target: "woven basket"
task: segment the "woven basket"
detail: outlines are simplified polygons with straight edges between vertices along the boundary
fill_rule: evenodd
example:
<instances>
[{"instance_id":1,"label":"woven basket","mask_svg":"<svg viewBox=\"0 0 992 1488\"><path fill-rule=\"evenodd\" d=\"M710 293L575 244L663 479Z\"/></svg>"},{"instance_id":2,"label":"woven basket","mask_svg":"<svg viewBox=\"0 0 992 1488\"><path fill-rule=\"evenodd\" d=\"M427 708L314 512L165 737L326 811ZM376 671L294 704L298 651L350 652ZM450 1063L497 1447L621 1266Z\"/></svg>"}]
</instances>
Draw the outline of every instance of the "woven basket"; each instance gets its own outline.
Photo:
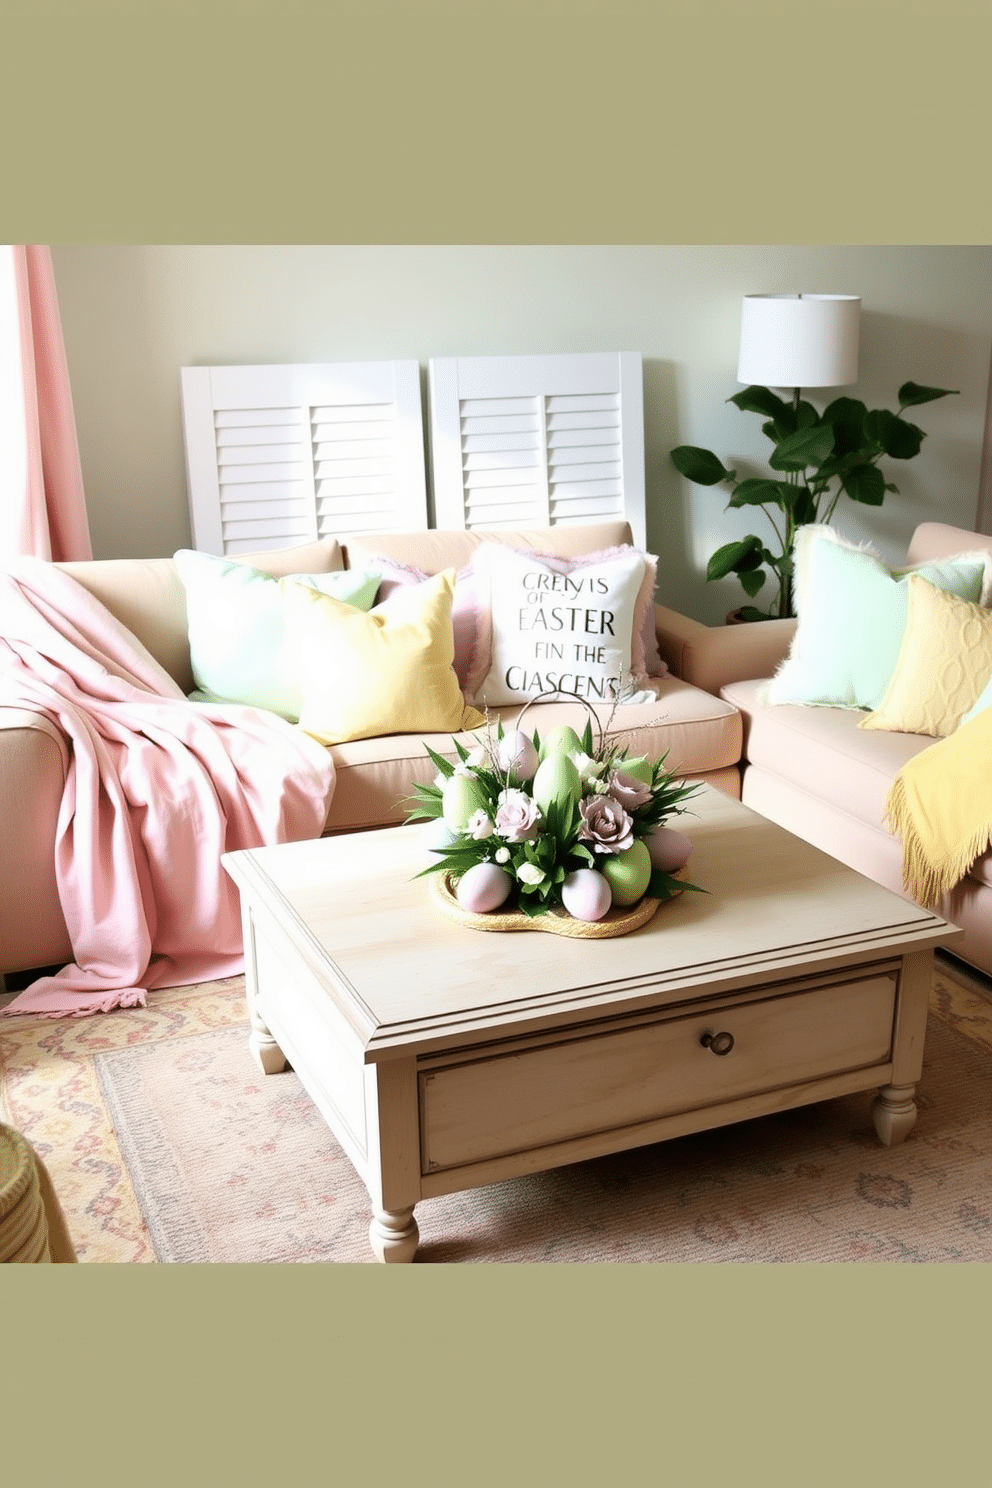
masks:
<instances>
[{"instance_id":1,"label":"woven basket","mask_svg":"<svg viewBox=\"0 0 992 1488\"><path fill-rule=\"evenodd\" d=\"M531 917L518 911L494 911L483 915L466 911L459 905L454 893L450 875L439 873L432 878L431 887L437 904L451 919L468 928L491 932L540 931L570 938L594 939L613 938L628 934L649 922L662 904L669 902L646 897L630 908L611 908L600 921L588 922L576 919L560 906L552 908L542 915ZM673 900L681 894L680 890L672 895Z\"/></svg>"}]
</instances>

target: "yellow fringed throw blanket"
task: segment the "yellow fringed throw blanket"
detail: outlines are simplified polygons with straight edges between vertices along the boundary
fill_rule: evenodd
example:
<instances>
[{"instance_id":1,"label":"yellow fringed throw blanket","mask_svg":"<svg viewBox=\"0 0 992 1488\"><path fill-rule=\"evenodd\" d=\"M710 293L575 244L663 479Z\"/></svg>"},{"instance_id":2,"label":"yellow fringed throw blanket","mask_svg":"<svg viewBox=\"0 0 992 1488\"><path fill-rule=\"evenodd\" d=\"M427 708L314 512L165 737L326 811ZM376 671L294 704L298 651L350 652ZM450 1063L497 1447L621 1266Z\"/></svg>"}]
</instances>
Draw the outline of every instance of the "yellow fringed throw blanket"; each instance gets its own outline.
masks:
<instances>
[{"instance_id":1,"label":"yellow fringed throw blanket","mask_svg":"<svg viewBox=\"0 0 992 1488\"><path fill-rule=\"evenodd\" d=\"M978 857L992 844L992 708L985 709L957 731L916 755L899 771L887 799L884 818L903 840L903 880L905 888L923 907L931 907L965 875Z\"/></svg>"}]
</instances>

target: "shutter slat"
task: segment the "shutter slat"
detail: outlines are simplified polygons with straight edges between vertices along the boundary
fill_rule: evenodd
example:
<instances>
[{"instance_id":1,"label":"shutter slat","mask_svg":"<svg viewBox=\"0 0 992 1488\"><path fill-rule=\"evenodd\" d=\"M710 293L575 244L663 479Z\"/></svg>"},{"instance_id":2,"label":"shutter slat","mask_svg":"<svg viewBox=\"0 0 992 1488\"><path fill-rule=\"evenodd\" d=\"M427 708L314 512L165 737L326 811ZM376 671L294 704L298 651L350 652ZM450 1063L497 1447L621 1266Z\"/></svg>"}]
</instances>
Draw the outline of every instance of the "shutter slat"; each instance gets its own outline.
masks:
<instances>
[{"instance_id":1,"label":"shutter slat","mask_svg":"<svg viewBox=\"0 0 992 1488\"><path fill-rule=\"evenodd\" d=\"M294 521L282 514L269 520L237 520L224 523L225 535L238 539L243 538L254 542L256 546L261 546L261 539L275 538L280 539L291 538L301 542L305 541L308 528L308 516L299 521Z\"/></svg>"},{"instance_id":2,"label":"shutter slat","mask_svg":"<svg viewBox=\"0 0 992 1488\"><path fill-rule=\"evenodd\" d=\"M619 479L591 480L581 482L557 482L552 489L552 500L559 500L565 497L590 495L614 497L619 505L622 494L622 488Z\"/></svg>"},{"instance_id":3,"label":"shutter slat","mask_svg":"<svg viewBox=\"0 0 992 1488\"><path fill-rule=\"evenodd\" d=\"M305 425L301 409L292 406L268 409L258 408L243 409L216 407L212 411L217 430L260 430L282 426L300 429L301 425Z\"/></svg>"},{"instance_id":4,"label":"shutter slat","mask_svg":"<svg viewBox=\"0 0 992 1488\"><path fill-rule=\"evenodd\" d=\"M566 524L583 521L604 521L616 518L620 514L616 501L599 498L591 498L584 500L552 501L552 508L556 521Z\"/></svg>"},{"instance_id":5,"label":"shutter slat","mask_svg":"<svg viewBox=\"0 0 992 1488\"><path fill-rule=\"evenodd\" d=\"M225 525L235 521L254 521L263 520L278 521L284 516L286 521L294 525L306 520L309 504L305 496L296 501L288 500L281 496L277 502L249 502L225 500L222 507L222 519Z\"/></svg>"},{"instance_id":6,"label":"shutter slat","mask_svg":"<svg viewBox=\"0 0 992 1488\"><path fill-rule=\"evenodd\" d=\"M489 417L478 417L471 415L462 415L462 434L467 437L481 434L530 433L536 431L538 427L537 412L530 414L511 414Z\"/></svg>"},{"instance_id":7,"label":"shutter slat","mask_svg":"<svg viewBox=\"0 0 992 1488\"><path fill-rule=\"evenodd\" d=\"M473 528L477 527L486 528L495 525L514 528L525 528L547 524L535 522L535 508L533 503L503 501L493 504L474 502L470 503L468 509L471 520L467 525Z\"/></svg>"},{"instance_id":8,"label":"shutter slat","mask_svg":"<svg viewBox=\"0 0 992 1488\"><path fill-rule=\"evenodd\" d=\"M557 431L577 430L620 430L619 413L573 412L563 412L548 416L548 434L553 436Z\"/></svg>"},{"instance_id":9,"label":"shutter slat","mask_svg":"<svg viewBox=\"0 0 992 1488\"><path fill-rule=\"evenodd\" d=\"M527 435L519 433L500 433L466 436L462 442L463 457L467 457L476 453L497 452L504 450L538 452L541 446L540 435L536 429Z\"/></svg>"},{"instance_id":10,"label":"shutter slat","mask_svg":"<svg viewBox=\"0 0 992 1488\"><path fill-rule=\"evenodd\" d=\"M544 483L540 478L542 473L531 465L527 467L476 471L466 474L465 487L467 492L498 487L511 488L517 486L527 486L536 492L544 489Z\"/></svg>"},{"instance_id":11,"label":"shutter slat","mask_svg":"<svg viewBox=\"0 0 992 1488\"><path fill-rule=\"evenodd\" d=\"M316 459L332 459L347 458L357 455L393 454L393 444L387 433L377 437L356 435L360 426L340 426L350 432L336 437L326 437L326 430L319 434L315 432L312 444Z\"/></svg>"},{"instance_id":12,"label":"shutter slat","mask_svg":"<svg viewBox=\"0 0 992 1488\"><path fill-rule=\"evenodd\" d=\"M307 457L306 447L297 442L278 445L241 446L236 448L226 448L218 453L218 467L224 480L229 470L244 469L258 469L269 465L283 467L290 464L301 464Z\"/></svg>"},{"instance_id":13,"label":"shutter slat","mask_svg":"<svg viewBox=\"0 0 992 1488\"><path fill-rule=\"evenodd\" d=\"M549 464L549 480L552 487L560 487L563 482L575 483L579 481L612 479L619 491L621 487L622 470L619 462L615 459L581 464L557 463L553 465Z\"/></svg>"},{"instance_id":14,"label":"shutter slat","mask_svg":"<svg viewBox=\"0 0 992 1488\"><path fill-rule=\"evenodd\" d=\"M486 452L466 455L463 460L463 468L467 477L469 472L519 468L527 468L538 471L541 467L535 459L533 450L520 450L509 449L491 453Z\"/></svg>"},{"instance_id":15,"label":"shutter slat","mask_svg":"<svg viewBox=\"0 0 992 1488\"><path fill-rule=\"evenodd\" d=\"M258 446L280 447L285 446L295 446L305 449L307 441L307 431L298 417L295 422L282 425L267 424L262 426L241 426L234 428L217 426L216 440L218 452L234 449L248 449Z\"/></svg>"}]
</instances>

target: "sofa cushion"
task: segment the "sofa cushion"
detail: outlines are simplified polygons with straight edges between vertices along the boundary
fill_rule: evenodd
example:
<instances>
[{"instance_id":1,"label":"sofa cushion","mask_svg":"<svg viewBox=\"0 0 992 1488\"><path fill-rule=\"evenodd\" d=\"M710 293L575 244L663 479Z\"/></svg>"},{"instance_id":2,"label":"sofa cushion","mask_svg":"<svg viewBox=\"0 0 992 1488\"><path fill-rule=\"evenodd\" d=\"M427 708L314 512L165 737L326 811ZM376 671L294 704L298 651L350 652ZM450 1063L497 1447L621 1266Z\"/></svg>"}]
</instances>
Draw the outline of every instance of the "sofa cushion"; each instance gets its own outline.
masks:
<instances>
[{"instance_id":1,"label":"sofa cushion","mask_svg":"<svg viewBox=\"0 0 992 1488\"><path fill-rule=\"evenodd\" d=\"M484 542L499 542L514 548L571 557L632 543L631 528L624 520L596 524L554 525L546 528L514 530L477 530L432 529L413 532L364 534L348 539L345 548L345 562L348 567L368 567L375 556L385 556L398 563L414 566L432 575L450 566L458 570L466 566L477 547Z\"/></svg>"},{"instance_id":2,"label":"sofa cushion","mask_svg":"<svg viewBox=\"0 0 992 1488\"><path fill-rule=\"evenodd\" d=\"M456 572L452 612L455 672L462 690L468 694L473 693L478 680L485 672L486 658L483 648L487 639L482 625L479 593L480 580L470 564ZM399 590L429 583L432 576L421 569L398 563L385 556L369 556L369 570L379 575L379 587L376 598L376 607L387 604Z\"/></svg>"},{"instance_id":3,"label":"sofa cushion","mask_svg":"<svg viewBox=\"0 0 992 1488\"><path fill-rule=\"evenodd\" d=\"M632 680L636 688L647 682L641 632L645 617L653 612L655 560L629 547L571 560L556 560L490 543L479 546L471 563L480 579L481 622L489 635L487 671L474 688L476 702L493 706L518 703L554 688L593 700L610 698L613 679Z\"/></svg>"},{"instance_id":4,"label":"sofa cushion","mask_svg":"<svg viewBox=\"0 0 992 1488\"><path fill-rule=\"evenodd\" d=\"M731 684L721 689L721 698L739 708L743 716L743 753L749 765L759 766L765 773L780 777L832 806L877 827L882 823L885 803L895 774L901 766L933 741L922 735L860 730L858 724L862 715L849 709L795 705L764 705L761 701L763 683L757 680Z\"/></svg>"},{"instance_id":5,"label":"sofa cushion","mask_svg":"<svg viewBox=\"0 0 992 1488\"><path fill-rule=\"evenodd\" d=\"M751 765L745 771L741 795L743 803L876 882L909 899L902 880L902 842L884 823L873 823L828 803L818 794L801 788L774 771ZM974 900L977 891L992 887L992 852L986 852L974 862L963 880L937 908L937 912L968 931L970 937L979 939L983 949L975 959L978 966L992 963L992 929L989 924L987 899ZM967 953L967 946L953 945L954 954Z\"/></svg>"},{"instance_id":6,"label":"sofa cushion","mask_svg":"<svg viewBox=\"0 0 992 1488\"><path fill-rule=\"evenodd\" d=\"M415 733L472 728L483 722L482 715L467 707L453 669L453 639L451 617L455 573L448 569L421 586L399 591L389 603L366 613L288 577L279 581L285 599L287 654L292 659L301 698L299 727L326 745L395 733Z\"/></svg>"},{"instance_id":7,"label":"sofa cushion","mask_svg":"<svg viewBox=\"0 0 992 1488\"><path fill-rule=\"evenodd\" d=\"M861 720L858 727L867 730L894 730L944 738L955 732L964 716L973 708L992 674L992 611L964 601L931 585L917 574L908 579L908 620L896 667L881 706Z\"/></svg>"},{"instance_id":8,"label":"sofa cushion","mask_svg":"<svg viewBox=\"0 0 992 1488\"><path fill-rule=\"evenodd\" d=\"M452 617L455 649L454 667L466 696L474 697L489 667L491 644L491 626L485 609L487 582L478 562L481 543L467 565L457 571ZM659 654L653 599L656 579L657 561L652 555L644 555L649 565L642 594L638 598L636 626L633 638L632 664L635 671L652 676L666 676L668 667ZM369 568L377 569L383 576L376 603L385 602L398 588L424 582L429 576L427 572L382 555L368 554ZM535 553L543 562L561 566L562 571L618 553L624 549L616 548L572 558L562 558L546 552Z\"/></svg>"},{"instance_id":9,"label":"sofa cushion","mask_svg":"<svg viewBox=\"0 0 992 1488\"><path fill-rule=\"evenodd\" d=\"M112 559L69 562L58 565L97 598L134 636L187 694L195 686L189 655L185 590L172 558L153 559ZM344 554L336 539L328 538L313 543L276 551L242 555L237 560L270 574L281 575L293 572L324 573L344 568Z\"/></svg>"},{"instance_id":10,"label":"sofa cushion","mask_svg":"<svg viewBox=\"0 0 992 1488\"><path fill-rule=\"evenodd\" d=\"M778 704L799 703L858 708L879 708L896 665L907 616L907 569L892 570L868 548L849 544L829 527L814 523L800 529L795 540L795 587L798 624L788 657L768 684L767 701ZM967 600L987 604L992 596L992 553L973 551L930 561L915 570L932 583Z\"/></svg>"},{"instance_id":11,"label":"sofa cushion","mask_svg":"<svg viewBox=\"0 0 992 1488\"><path fill-rule=\"evenodd\" d=\"M187 627L192 671L196 686L195 699L216 702L235 702L271 710L293 722L299 717L300 697L293 668L287 664L283 599L278 578L250 565L194 550L180 549L173 556L186 592ZM339 570L326 573L292 573L293 579L361 610L370 610L376 598L379 576L365 570Z\"/></svg>"},{"instance_id":12,"label":"sofa cushion","mask_svg":"<svg viewBox=\"0 0 992 1488\"><path fill-rule=\"evenodd\" d=\"M729 793L736 794L735 769L741 753L741 718L736 708L672 676L650 682L657 701L651 705L617 706L608 731L633 755L668 756L667 765L676 775L707 776ZM340 743L330 749L338 775L328 817L328 830L339 831L403 821L411 804L408 799L414 782L429 784L436 773L424 746L450 759L455 757L449 733L420 736L398 735ZM581 732L589 715L582 704L555 701L528 710L521 725L530 734L536 726L541 733L566 722ZM515 726L521 711L516 705L490 710L489 717L493 728L500 718L507 729ZM605 726L610 716L610 708L598 706L593 710ZM469 748L475 741L468 736L463 741Z\"/></svg>"}]
</instances>

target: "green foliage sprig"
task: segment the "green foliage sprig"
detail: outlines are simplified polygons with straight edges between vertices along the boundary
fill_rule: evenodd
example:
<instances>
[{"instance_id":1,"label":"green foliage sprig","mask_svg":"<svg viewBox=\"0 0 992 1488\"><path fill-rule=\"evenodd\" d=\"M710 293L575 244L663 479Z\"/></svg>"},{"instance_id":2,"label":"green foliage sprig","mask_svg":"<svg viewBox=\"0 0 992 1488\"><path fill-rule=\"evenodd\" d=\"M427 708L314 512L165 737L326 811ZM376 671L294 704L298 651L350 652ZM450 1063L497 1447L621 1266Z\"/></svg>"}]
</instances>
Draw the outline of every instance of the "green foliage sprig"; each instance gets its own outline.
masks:
<instances>
[{"instance_id":1,"label":"green foliage sprig","mask_svg":"<svg viewBox=\"0 0 992 1488\"><path fill-rule=\"evenodd\" d=\"M681 474L702 487L728 483L732 492L726 508L762 507L774 533L773 547L754 534L721 546L709 559L706 574L709 581L736 574L746 594L752 599L764 588L769 570L778 586L769 611L745 605L741 618L752 620L793 616L793 544L798 527L818 522L830 523L841 495L863 505L881 506L887 493L899 489L885 478L877 462L884 456L902 462L918 455L926 432L902 416L905 409L940 399L957 391L905 382L898 391L898 411L868 408L862 401L848 397L835 398L820 414L811 403L798 397L790 404L765 387L751 385L727 400L742 410L764 416L762 431L774 445L769 464L775 476L740 479L710 451L686 444L671 450L671 459Z\"/></svg>"}]
</instances>

